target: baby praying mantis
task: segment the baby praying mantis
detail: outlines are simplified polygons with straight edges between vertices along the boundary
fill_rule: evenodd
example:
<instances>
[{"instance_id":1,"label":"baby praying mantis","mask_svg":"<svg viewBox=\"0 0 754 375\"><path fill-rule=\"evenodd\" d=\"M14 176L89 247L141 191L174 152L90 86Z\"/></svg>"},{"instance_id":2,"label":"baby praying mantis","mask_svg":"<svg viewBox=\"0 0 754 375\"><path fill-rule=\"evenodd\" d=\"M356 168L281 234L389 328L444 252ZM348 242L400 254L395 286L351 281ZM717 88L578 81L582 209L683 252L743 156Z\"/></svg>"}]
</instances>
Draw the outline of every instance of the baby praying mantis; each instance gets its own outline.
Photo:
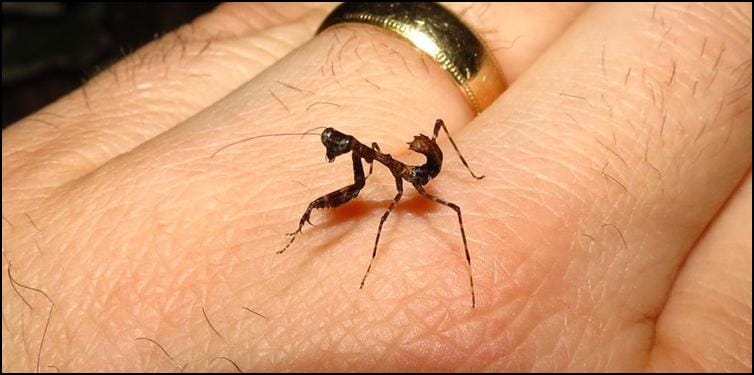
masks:
<instances>
[{"instance_id":1,"label":"baby praying mantis","mask_svg":"<svg viewBox=\"0 0 754 375\"><path fill-rule=\"evenodd\" d=\"M460 207L455 204L429 194L423 187L441 172L443 154L436 141L440 130L444 130L464 166L476 180L486 177L475 175L466 162L441 119L435 121L432 138L422 134L414 137L413 141L408 142L410 150L423 154L427 161L421 165L407 165L395 159L391 155L381 153L378 144L373 142L369 148L354 137L330 127L325 128L321 134L321 142L325 146L327 160L332 163L336 157L350 153L353 163L354 183L322 196L311 202L300 219L298 227L295 231L285 235L292 237L285 247L276 254L281 254L288 249L295 240L306 222L313 225L310 221L311 211L316 209L337 207L355 198L365 185L366 178L361 161L362 159L369 164L369 175L371 175L375 160L388 168L395 179L397 192L388 208L381 217L371 259L360 285L362 289L376 256L380 237L383 225L403 195L403 181L410 183L418 193L428 199L448 207L455 211L457 215L466 258L468 265L472 302L472 308L475 308L475 296L470 257ZM213 156L223 149L241 142L266 136L287 135L307 135L312 133L290 133L265 135L249 138L233 143L218 150Z\"/></svg>"}]
</instances>

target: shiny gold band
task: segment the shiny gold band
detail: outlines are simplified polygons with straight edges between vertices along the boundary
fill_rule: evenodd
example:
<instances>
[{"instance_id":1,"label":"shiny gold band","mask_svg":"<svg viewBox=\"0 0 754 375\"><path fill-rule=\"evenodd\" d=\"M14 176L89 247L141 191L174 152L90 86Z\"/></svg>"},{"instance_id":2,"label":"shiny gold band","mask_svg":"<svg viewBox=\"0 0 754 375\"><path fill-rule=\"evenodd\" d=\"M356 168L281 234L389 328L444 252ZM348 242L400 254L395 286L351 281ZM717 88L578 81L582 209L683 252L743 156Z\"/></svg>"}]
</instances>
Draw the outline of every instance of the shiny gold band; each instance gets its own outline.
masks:
<instances>
[{"instance_id":1,"label":"shiny gold band","mask_svg":"<svg viewBox=\"0 0 754 375\"><path fill-rule=\"evenodd\" d=\"M321 32L331 26L342 23L367 23L393 31L409 41L436 61L451 74L464 93L467 99L477 114L491 104L507 87L506 83L494 59L482 42L459 18L443 7L434 3L354 3L346 2L335 8L323 22L317 33Z\"/></svg>"}]
</instances>

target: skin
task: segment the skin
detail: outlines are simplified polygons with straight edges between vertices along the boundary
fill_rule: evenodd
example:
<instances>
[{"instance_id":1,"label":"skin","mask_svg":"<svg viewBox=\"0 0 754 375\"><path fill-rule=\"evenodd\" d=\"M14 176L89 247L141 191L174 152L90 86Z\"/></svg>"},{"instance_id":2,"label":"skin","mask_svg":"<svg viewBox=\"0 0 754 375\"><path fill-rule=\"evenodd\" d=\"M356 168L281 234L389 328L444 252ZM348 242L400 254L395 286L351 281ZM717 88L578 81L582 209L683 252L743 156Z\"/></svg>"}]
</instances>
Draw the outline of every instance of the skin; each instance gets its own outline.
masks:
<instances>
[{"instance_id":1,"label":"skin","mask_svg":"<svg viewBox=\"0 0 754 375\"><path fill-rule=\"evenodd\" d=\"M751 4L621 4L455 4L450 7L479 32L497 58L511 87L477 118L448 75L406 43L377 28L345 26L310 37L332 5L227 4L133 53L79 89L3 131L3 198L3 371L235 371L332 370L571 371L638 370L751 371ZM419 133L429 134L436 118L442 118L474 172L487 176L481 182L471 178L442 134L438 140L445 153L443 172L425 188L432 194L461 206L471 255L477 307L471 308L468 274L455 213L418 195L409 185L384 226L378 253L363 290L358 287L369 260L379 220L395 193L393 177L378 164L358 198L334 210L314 211L313 222L284 254L277 255L309 201L353 182L350 156L327 165L318 137L264 138L235 146L209 158L219 148L245 137L331 126L412 165L424 162L404 144Z\"/></svg>"}]
</instances>

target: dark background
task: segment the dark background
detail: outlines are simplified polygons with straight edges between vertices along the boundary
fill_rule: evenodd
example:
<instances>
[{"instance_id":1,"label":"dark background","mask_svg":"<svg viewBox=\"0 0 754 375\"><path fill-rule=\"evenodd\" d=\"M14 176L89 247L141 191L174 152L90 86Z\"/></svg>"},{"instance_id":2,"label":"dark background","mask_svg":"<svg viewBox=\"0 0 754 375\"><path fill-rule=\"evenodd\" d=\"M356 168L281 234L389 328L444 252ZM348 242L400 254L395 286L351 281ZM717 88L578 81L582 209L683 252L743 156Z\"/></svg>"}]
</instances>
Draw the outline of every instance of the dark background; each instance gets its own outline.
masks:
<instances>
[{"instance_id":1,"label":"dark background","mask_svg":"<svg viewBox=\"0 0 754 375\"><path fill-rule=\"evenodd\" d=\"M90 77L132 51L161 35L174 29L213 9L218 3L62 3L58 2L38 3L24 3L2 2L2 128L6 127L78 87Z\"/></svg>"}]
</instances>

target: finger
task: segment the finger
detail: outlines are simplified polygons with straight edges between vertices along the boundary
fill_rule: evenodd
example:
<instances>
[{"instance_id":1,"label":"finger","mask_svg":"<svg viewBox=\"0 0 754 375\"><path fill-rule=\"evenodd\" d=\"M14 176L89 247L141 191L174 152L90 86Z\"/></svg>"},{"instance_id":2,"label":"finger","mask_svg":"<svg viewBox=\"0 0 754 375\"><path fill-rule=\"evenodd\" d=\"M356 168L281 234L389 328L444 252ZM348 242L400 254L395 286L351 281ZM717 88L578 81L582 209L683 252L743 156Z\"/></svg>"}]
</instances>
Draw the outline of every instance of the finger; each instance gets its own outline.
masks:
<instances>
[{"instance_id":1,"label":"finger","mask_svg":"<svg viewBox=\"0 0 754 375\"><path fill-rule=\"evenodd\" d=\"M143 48L102 73L86 86L4 132L6 145L3 152L4 180L17 191L26 191L42 199L59 186L86 174L108 160L129 150L191 116L253 76L308 37L324 15L318 8L327 9L328 5L318 5L308 13L295 6L241 5L225 5ZM567 9L555 13L540 5L527 8L509 4L497 4L482 9L476 6L460 9L459 13L472 25L484 30L483 37L502 61L503 72L515 72L507 77L511 81L553 37L573 19L583 7L581 3L562 7ZM280 77L274 84L276 92L295 91L287 77ZM413 66L412 80L432 62L422 57L420 67ZM470 115L466 113L461 121L449 123L452 128L466 122ZM506 38L514 33L522 43L513 43ZM368 88L377 88L372 79L364 77ZM38 200L27 200L24 208L34 207ZM507 26L498 31L490 31L496 23ZM395 57L394 64L404 64L404 57ZM447 95L458 96L458 90L451 88ZM357 54L371 47L360 45ZM379 46L389 53L396 52ZM416 95L424 95L414 89Z\"/></svg>"},{"instance_id":2,"label":"finger","mask_svg":"<svg viewBox=\"0 0 754 375\"><path fill-rule=\"evenodd\" d=\"M702 237L677 276L666 305L658 319L654 347L650 357L649 367L654 370L681 370L700 371L715 370L747 372L751 367L751 316L752 234L751 230L752 212L752 175L750 173Z\"/></svg>"},{"instance_id":3,"label":"finger","mask_svg":"<svg viewBox=\"0 0 754 375\"><path fill-rule=\"evenodd\" d=\"M16 191L29 191L30 195L44 197L53 189L92 170L106 161L131 149L188 118L248 80L308 38L324 15L323 10L295 11L296 7L286 6L277 18L251 15L269 13L275 6L226 5L170 33L138 50L98 75L81 88L3 131L3 180ZM244 18L243 22L230 22L230 14ZM30 200L28 207L33 207L36 201Z\"/></svg>"},{"instance_id":4,"label":"finger","mask_svg":"<svg viewBox=\"0 0 754 375\"><path fill-rule=\"evenodd\" d=\"M194 23L196 28L203 29L205 35L212 36L216 39L242 37L286 24L290 24L300 20L315 11L327 12L336 6L332 3L311 3L301 2L281 3L277 2L271 3L257 2L244 4L234 3L224 3L220 5L212 12L198 19Z\"/></svg>"},{"instance_id":5,"label":"finger","mask_svg":"<svg viewBox=\"0 0 754 375\"><path fill-rule=\"evenodd\" d=\"M449 189L446 198L491 219L475 221L473 228L496 228L490 232L472 228L467 235L497 250L480 255L475 274L479 304L500 308L496 328L510 332L495 345L503 350L493 368L533 368L539 363L531 354L535 348L551 347L550 356L563 360L544 364L545 368L565 368L571 364L589 368L642 368L649 359L656 321L679 269L705 227L750 167L751 133L751 6L637 5L607 4L592 6L502 97L459 136L464 144L474 145L465 156L487 165L485 200L469 198L467 191ZM529 305L518 302L522 298L534 298ZM555 341L547 330L559 332Z\"/></svg>"},{"instance_id":6,"label":"finger","mask_svg":"<svg viewBox=\"0 0 754 375\"><path fill-rule=\"evenodd\" d=\"M568 26L586 7L586 3L579 2L571 3L514 3L500 4L485 2L459 3L443 3L455 12L467 23L475 26L474 30L479 33L495 56L508 83L514 82L520 75Z\"/></svg>"},{"instance_id":7,"label":"finger","mask_svg":"<svg viewBox=\"0 0 754 375\"><path fill-rule=\"evenodd\" d=\"M482 38L495 55L506 60L500 63L509 83L515 80L517 72L524 70L550 41L554 39L586 6L582 3L574 3L563 6L541 5L517 6L509 4L495 4L481 8L475 5L448 3L449 7L465 20L471 27L479 32ZM389 82L398 70L399 74L409 73L407 87L426 78L447 81L448 77L441 73L436 75L435 63L426 58L413 49L405 54L398 54L391 42L376 42L369 37L363 38L350 34L346 28L326 31L335 44L329 48L323 64L318 66L320 75L339 78L337 82L343 86L337 71L344 62L348 63L358 59L355 67L343 67L342 76L355 77L360 87L367 83L366 89L359 87L355 92L360 94L382 89L376 82L379 78ZM392 144L403 149L404 135L395 133L390 125L396 121L390 120L370 129L378 133L373 135L386 140L382 143ZM426 93L415 88L402 91L399 99L392 99L393 93L380 92L384 101L390 104L384 107L403 108L403 98L421 98ZM452 127L458 127L465 123L464 119L470 118L465 105L452 105L448 111L462 121L446 121ZM447 93L436 90L431 90L436 103L458 103L458 90L451 90ZM383 66L367 74L367 69L373 67L364 61L375 57L362 55L375 53ZM527 40L518 44L505 37L512 34L519 36L518 40ZM515 24L495 30L492 25ZM408 135L414 131L400 127ZM333 103L313 102L318 106ZM352 26L360 30L366 26ZM351 69L359 74L350 74ZM286 99L277 94L280 99Z\"/></svg>"}]
</instances>

